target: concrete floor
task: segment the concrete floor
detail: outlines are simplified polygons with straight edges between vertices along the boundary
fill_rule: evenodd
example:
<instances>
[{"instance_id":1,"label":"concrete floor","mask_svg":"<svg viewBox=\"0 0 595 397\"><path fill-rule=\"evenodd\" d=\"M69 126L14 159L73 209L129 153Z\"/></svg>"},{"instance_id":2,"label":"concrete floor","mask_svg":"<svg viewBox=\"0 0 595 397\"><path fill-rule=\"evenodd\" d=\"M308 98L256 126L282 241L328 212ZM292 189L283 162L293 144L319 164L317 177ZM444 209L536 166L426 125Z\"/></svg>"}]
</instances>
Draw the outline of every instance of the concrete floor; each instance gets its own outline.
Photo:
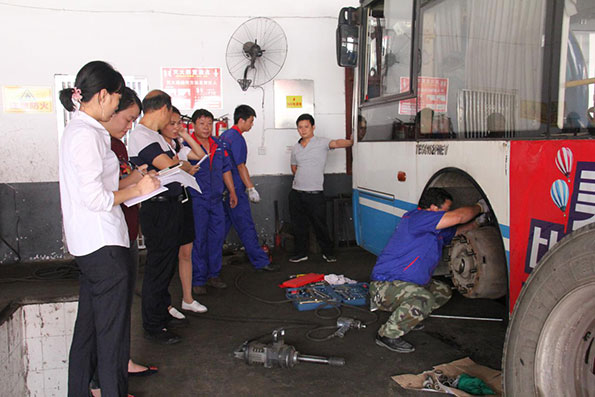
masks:
<instances>
[{"instance_id":1,"label":"concrete floor","mask_svg":"<svg viewBox=\"0 0 595 397\"><path fill-rule=\"evenodd\" d=\"M162 396L233 396L306 395L329 396L339 395L358 396L380 395L403 396L434 396L438 394L402 390L391 378L392 374L419 373L436 365L469 356L477 363L499 370L506 323L429 318L425 322L425 329L407 335L406 339L415 345L417 350L410 354L393 353L374 344L374 335L380 324L386 320L388 313L379 313L379 321L364 330L350 330L343 339L335 338L323 343L306 340L305 332L314 326L296 325L296 322L309 322L324 325L334 325L336 320L318 318L314 311L299 312L290 303L264 304L243 294L233 285L237 277L241 288L266 300L276 301L284 299L284 292L277 286L292 274L312 272L344 274L360 281L367 281L376 257L357 248L339 250L337 263L326 265L318 255L312 255L309 261L296 264L289 263L284 252L275 253L275 261L282 269L275 273L255 273L246 261L224 265L222 277L230 286L223 290L209 289L209 294L199 299L210 311L203 315L189 316L190 327L176 330L183 338L182 343L170 346L156 345L144 339L142 333L139 296L135 296L132 319L132 358L137 362L159 366L159 374L144 378L131 378L129 390L137 397ZM343 357L346 361L344 368L299 362L293 369L268 369L261 366L250 366L233 356L233 351L246 340L266 334L283 325L287 328L285 341L304 354ZM35 300L76 293L76 281L3 283L0 298L0 310L12 298L28 296ZM506 318L506 306L502 301L468 300L455 293L453 300L435 313L442 314ZM181 301L180 283L176 275L170 289L174 305L178 307ZM342 315L369 321L371 315L345 308ZM137 286L139 292L142 279L142 267ZM332 315L331 311L322 311L322 315ZM4 272L4 277L15 275Z\"/></svg>"}]
</instances>

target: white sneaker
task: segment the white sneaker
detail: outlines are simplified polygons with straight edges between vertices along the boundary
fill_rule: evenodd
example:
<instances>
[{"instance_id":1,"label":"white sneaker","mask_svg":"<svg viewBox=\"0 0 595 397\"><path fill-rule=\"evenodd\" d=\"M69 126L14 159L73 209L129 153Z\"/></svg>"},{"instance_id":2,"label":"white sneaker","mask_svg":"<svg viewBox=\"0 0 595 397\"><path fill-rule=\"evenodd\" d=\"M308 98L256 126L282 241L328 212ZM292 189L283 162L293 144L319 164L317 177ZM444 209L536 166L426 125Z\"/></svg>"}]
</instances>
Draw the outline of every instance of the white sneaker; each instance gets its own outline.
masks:
<instances>
[{"instance_id":1,"label":"white sneaker","mask_svg":"<svg viewBox=\"0 0 595 397\"><path fill-rule=\"evenodd\" d=\"M186 318L184 314L183 314L174 307L172 306L168 311L171 316L177 319L182 320Z\"/></svg>"},{"instance_id":2,"label":"white sneaker","mask_svg":"<svg viewBox=\"0 0 595 397\"><path fill-rule=\"evenodd\" d=\"M195 300L190 304L187 303L183 301L182 300L181 309L198 313L204 313L208 311L207 307L199 303L199 302Z\"/></svg>"}]
</instances>

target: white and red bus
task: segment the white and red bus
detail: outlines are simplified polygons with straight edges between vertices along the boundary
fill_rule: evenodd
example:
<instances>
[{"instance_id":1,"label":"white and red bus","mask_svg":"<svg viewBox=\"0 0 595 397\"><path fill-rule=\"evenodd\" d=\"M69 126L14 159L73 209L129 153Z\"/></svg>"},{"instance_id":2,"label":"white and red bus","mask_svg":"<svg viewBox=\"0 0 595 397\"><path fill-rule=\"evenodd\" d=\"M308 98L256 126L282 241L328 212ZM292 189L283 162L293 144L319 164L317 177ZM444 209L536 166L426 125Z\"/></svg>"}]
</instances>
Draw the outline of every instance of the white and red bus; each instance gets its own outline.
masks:
<instances>
[{"instance_id":1,"label":"white and red bus","mask_svg":"<svg viewBox=\"0 0 595 397\"><path fill-rule=\"evenodd\" d=\"M442 272L452 274L455 287L466 297L508 297L511 313L503 357L504 389L509 396L595 396L595 164L595 0L363 0L360 7L341 10L337 32L338 65L353 69L352 128L358 132L353 151L353 204L357 244L376 254L383 249L405 211L415 208L419 198L428 187L443 187L453 195L456 206L468 205L483 197L491 206L490 224L457 239L443 257Z\"/></svg>"}]
</instances>

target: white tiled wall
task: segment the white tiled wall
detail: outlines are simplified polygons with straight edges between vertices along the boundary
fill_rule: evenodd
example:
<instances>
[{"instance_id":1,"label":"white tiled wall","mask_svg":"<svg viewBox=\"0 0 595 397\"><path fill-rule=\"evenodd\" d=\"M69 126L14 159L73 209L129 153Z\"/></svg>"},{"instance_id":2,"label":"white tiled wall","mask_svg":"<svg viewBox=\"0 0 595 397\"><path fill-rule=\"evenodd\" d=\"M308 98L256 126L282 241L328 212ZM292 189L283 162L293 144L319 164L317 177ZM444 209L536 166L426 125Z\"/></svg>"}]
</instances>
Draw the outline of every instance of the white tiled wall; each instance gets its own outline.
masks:
<instances>
[{"instance_id":1,"label":"white tiled wall","mask_svg":"<svg viewBox=\"0 0 595 397\"><path fill-rule=\"evenodd\" d=\"M18 308L7 321L0 325L0 394L8 396L22 396L26 395L25 378L24 376L25 372L26 359L24 352L22 314L22 309Z\"/></svg>"},{"instance_id":2,"label":"white tiled wall","mask_svg":"<svg viewBox=\"0 0 595 397\"><path fill-rule=\"evenodd\" d=\"M65 396L67 392L67 381L68 355L78 306L78 302L55 303L26 305L16 311L11 318L0 326L0 396Z\"/></svg>"},{"instance_id":3,"label":"white tiled wall","mask_svg":"<svg viewBox=\"0 0 595 397\"><path fill-rule=\"evenodd\" d=\"M78 306L77 302L60 302L37 305L28 305L23 307L23 323L25 346L29 359L26 366L27 370L27 387L31 396L64 396L67 392L68 355Z\"/></svg>"}]
</instances>

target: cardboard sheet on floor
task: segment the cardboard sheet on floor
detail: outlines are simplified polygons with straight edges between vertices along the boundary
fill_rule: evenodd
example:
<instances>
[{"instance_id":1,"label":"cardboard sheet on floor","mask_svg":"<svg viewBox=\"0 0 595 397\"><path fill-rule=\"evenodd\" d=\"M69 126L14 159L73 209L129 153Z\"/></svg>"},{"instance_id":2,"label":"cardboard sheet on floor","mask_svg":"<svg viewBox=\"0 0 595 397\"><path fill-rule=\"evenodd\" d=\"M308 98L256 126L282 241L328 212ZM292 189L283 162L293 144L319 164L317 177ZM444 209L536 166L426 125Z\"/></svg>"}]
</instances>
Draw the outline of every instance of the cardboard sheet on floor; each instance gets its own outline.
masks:
<instances>
[{"instance_id":1,"label":"cardboard sheet on floor","mask_svg":"<svg viewBox=\"0 0 595 397\"><path fill-rule=\"evenodd\" d=\"M477 364L468 357L448 363L434 366L434 370L441 370L447 377L454 378L463 373L482 379L496 394L491 396L502 397L501 376L501 371L496 370ZM412 374L397 375L392 377L402 388L413 390L419 390L430 391L427 389L423 389L423 383L426 378L427 374L432 373L433 369L416 375ZM472 397L474 396L461 390L453 388L445 388L446 391L459 397Z\"/></svg>"}]
</instances>

